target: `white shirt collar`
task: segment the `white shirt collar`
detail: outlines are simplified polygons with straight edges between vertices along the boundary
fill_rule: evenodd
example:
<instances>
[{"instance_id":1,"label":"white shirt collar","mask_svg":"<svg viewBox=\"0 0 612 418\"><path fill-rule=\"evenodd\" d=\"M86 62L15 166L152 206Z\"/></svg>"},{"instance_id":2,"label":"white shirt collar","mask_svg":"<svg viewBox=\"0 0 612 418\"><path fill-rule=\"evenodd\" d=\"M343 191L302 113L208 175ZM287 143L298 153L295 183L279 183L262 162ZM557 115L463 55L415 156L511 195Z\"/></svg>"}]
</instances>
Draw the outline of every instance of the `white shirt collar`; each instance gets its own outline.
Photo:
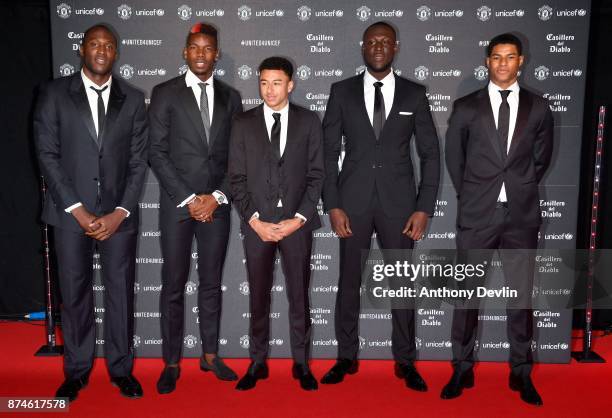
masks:
<instances>
[{"instance_id":1,"label":"white shirt collar","mask_svg":"<svg viewBox=\"0 0 612 418\"><path fill-rule=\"evenodd\" d=\"M283 118L288 114L289 104L287 102L286 106L279 110L274 110L271 108L264 102L263 106L264 114L266 117L273 118L272 114L275 113L280 113Z\"/></svg>"},{"instance_id":2,"label":"white shirt collar","mask_svg":"<svg viewBox=\"0 0 612 418\"><path fill-rule=\"evenodd\" d=\"M383 83L383 87L387 86L388 87L394 86L395 82L395 77L393 68L391 68L391 71L381 80L376 79L375 77L371 75L367 69L365 70L364 75L364 85L369 86L367 87L372 87L373 83L377 82L379 81Z\"/></svg>"},{"instance_id":3,"label":"white shirt collar","mask_svg":"<svg viewBox=\"0 0 612 418\"><path fill-rule=\"evenodd\" d=\"M499 91L502 90L510 90L514 93L513 98L517 98L518 100L518 93L520 89L518 82L519 81L515 81L512 85L505 89L500 87L491 81L489 81L488 88L489 94L491 95L495 95L499 96Z\"/></svg>"},{"instance_id":4,"label":"white shirt collar","mask_svg":"<svg viewBox=\"0 0 612 418\"><path fill-rule=\"evenodd\" d=\"M86 89L86 91L90 89L90 87L94 87L95 89L100 90L106 86L110 87L107 90L109 90L112 83L112 74L109 78L103 85L99 86L94 82L87 77L84 72L82 68L81 71L81 75L83 83Z\"/></svg>"},{"instance_id":5,"label":"white shirt collar","mask_svg":"<svg viewBox=\"0 0 612 418\"><path fill-rule=\"evenodd\" d=\"M185 76L185 80L187 87L191 88L195 86L199 87L199 83L208 83L209 87L213 87L213 75L210 76L207 80L203 81L199 78L189 69L187 69Z\"/></svg>"}]
</instances>

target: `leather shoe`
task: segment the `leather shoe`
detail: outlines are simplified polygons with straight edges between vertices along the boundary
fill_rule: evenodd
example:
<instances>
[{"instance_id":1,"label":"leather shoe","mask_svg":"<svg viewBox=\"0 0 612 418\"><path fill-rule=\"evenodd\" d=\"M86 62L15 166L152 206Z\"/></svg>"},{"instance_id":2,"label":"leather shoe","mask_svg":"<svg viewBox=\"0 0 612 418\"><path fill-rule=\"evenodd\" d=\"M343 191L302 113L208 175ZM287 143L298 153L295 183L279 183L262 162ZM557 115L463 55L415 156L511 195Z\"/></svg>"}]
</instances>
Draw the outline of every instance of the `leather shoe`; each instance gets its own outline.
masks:
<instances>
[{"instance_id":1,"label":"leather shoe","mask_svg":"<svg viewBox=\"0 0 612 418\"><path fill-rule=\"evenodd\" d=\"M120 393L124 396L129 398L136 399L143 397L143 391L141 386L137 379L131 374L127 376L117 377L112 377L111 380L112 384L116 386L120 389Z\"/></svg>"},{"instance_id":2,"label":"leather shoe","mask_svg":"<svg viewBox=\"0 0 612 418\"><path fill-rule=\"evenodd\" d=\"M517 376L511 373L509 379L509 385L511 390L515 391L519 391L521 399L526 403L538 406L542 406L543 402L540 396L534 386L530 376L524 377Z\"/></svg>"},{"instance_id":3,"label":"leather shoe","mask_svg":"<svg viewBox=\"0 0 612 418\"><path fill-rule=\"evenodd\" d=\"M318 389L318 384L316 380L308 367L298 363L294 363L292 370L292 374L294 379L299 379L301 388L307 391L313 391Z\"/></svg>"},{"instance_id":4,"label":"leather shoe","mask_svg":"<svg viewBox=\"0 0 612 418\"><path fill-rule=\"evenodd\" d=\"M254 388L258 380L263 379L267 379L269 375L269 371L266 363L260 363L252 362L249 367L247 372L237 384L236 386L236 390L243 391L249 390Z\"/></svg>"},{"instance_id":5,"label":"leather shoe","mask_svg":"<svg viewBox=\"0 0 612 418\"><path fill-rule=\"evenodd\" d=\"M58 398L68 398L69 402L73 402L78 396L78 392L83 388L87 387L87 379L82 377L77 379L66 379L57 390L55 397Z\"/></svg>"},{"instance_id":6,"label":"leather shoe","mask_svg":"<svg viewBox=\"0 0 612 418\"><path fill-rule=\"evenodd\" d=\"M321 384L336 384L342 382L346 374L353 374L357 373L358 369L358 360L342 359L338 359L333 367L325 374L321 380Z\"/></svg>"},{"instance_id":7,"label":"leather shoe","mask_svg":"<svg viewBox=\"0 0 612 418\"><path fill-rule=\"evenodd\" d=\"M413 364L403 364L395 363L395 373L397 377L404 380L407 387L416 391L422 392L426 392L428 390L427 386L425 382L420 375Z\"/></svg>"},{"instance_id":8,"label":"leather shoe","mask_svg":"<svg viewBox=\"0 0 612 418\"><path fill-rule=\"evenodd\" d=\"M469 369L469 370L463 373L455 370L449 382L443 389L441 393L441 399L451 399L459 397L461 395L464 388L470 388L474 387L474 374L473 369Z\"/></svg>"},{"instance_id":9,"label":"leather shoe","mask_svg":"<svg viewBox=\"0 0 612 418\"><path fill-rule=\"evenodd\" d=\"M163 370L157 382L157 390L159 394L166 394L170 393L174 391L176 387L176 382L180 376L180 368L177 366L170 367L166 366Z\"/></svg>"},{"instance_id":10,"label":"leather shoe","mask_svg":"<svg viewBox=\"0 0 612 418\"><path fill-rule=\"evenodd\" d=\"M238 379L238 377L235 372L224 363L222 359L217 356L212 361L212 363L208 363L205 358L200 358L200 369L205 372L212 371L219 380L226 381L234 381Z\"/></svg>"}]
</instances>

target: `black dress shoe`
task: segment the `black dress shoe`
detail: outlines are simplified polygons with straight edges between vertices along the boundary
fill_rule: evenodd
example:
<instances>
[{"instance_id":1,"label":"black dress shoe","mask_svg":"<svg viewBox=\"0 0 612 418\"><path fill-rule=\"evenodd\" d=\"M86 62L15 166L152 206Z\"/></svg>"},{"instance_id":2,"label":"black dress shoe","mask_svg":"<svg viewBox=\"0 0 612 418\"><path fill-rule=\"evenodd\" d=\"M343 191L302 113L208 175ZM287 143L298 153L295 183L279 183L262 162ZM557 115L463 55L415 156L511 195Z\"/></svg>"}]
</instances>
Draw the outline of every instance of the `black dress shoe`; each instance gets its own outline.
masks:
<instances>
[{"instance_id":1,"label":"black dress shoe","mask_svg":"<svg viewBox=\"0 0 612 418\"><path fill-rule=\"evenodd\" d=\"M79 378L77 379L66 379L61 385L56 392L55 398L68 398L69 402L74 401L78 396L78 392L83 388L87 386L87 378Z\"/></svg>"},{"instance_id":2,"label":"black dress shoe","mask_svg":"<svg viewBox=\"0 0 612 418\"><path fill-rule=\"evenodd\" d=\"M461 396L463 388L472 388L474 385L474 374L473 369L471 369L463 373L456 371L455 370L449 382L443 389L441 393L441 399L451 399Z\"/></svg>"},{"instance_id":3,"label":"black dress shoe","mask_svg":"<svg viewBox=\"0 0 612 418\"><path fill-rule=\"evenodd\" d=\"M413 364L403 364L395 363L395 373L398 378L404 379L407 387L416 391L426 392L428 388L425 382L420 375Z\"/></svg>"},{"instance_id":4,"label":"black dress shoe","mask_svg":"<svg viewBox=\"0 0 612 418\"><path fill-rule=\"evenodd\" d=\"M358 370L358 364L357 360L343 359L338 359L334 366L325 374L321 380L321 384L336 384L342 382L346 374L355 374Z\"/></svg>"},{"instance_id":5,"label":"black dress shoe","mask_svg":"<svg viewBox=\"0 0 612 418\"><path fill-rule=\"evenodd\" d=\"M174 391L176 387L176 382L180 376L180 369L178 366L172 367L166 366L163 370L157 382L157 390L159 394L166 394L170 393Z\"/></svg>"},{"instance_id":6,"label":"black dress shoe","mask_svg":"<svg viewBox=\"0 0 612 418\"><path fill-rule=\"evenodd\" d=\"M292 370L292 374L294 379L299 379L301 388L307 391L313 391L318 389L318 384L316 380L308 367L298 363L294 363Z\"/></svg>"},{"instance_id":7,"label":"black dress shoe","mask_svg":"<svg viewBox=\"0 0 612 418\"><path fill-rule=\"evenodd\" d=\"M212 363L208 363L205 358L200 358L200 369L205 372L212 371L219 380L228 381L234 381L238 379L238 377L234 371L225 364L221 358L215 357L212 361Z\"/></svg>"},{"instance_id":8,"label":"black dress shoe","mask_svg":"<svg viewBox=\"0 0 612 418\"><path fill-rule=\"evenodd\" d=\"M111 380L112 384L116 386L120 389L120 393L124 396L129 398L136 399L143 397L143 392L142 388L140 384L132 374L127 376L117 377L112 377Z\"/></svg>"},{"instance_id":9,"label":"black dress shoe","mask_svg":"<svg viewBox=\"0 0 612 418\"><path fill-rule=\"evenodd\" d=\"M256 386L257 380L269 378L269 371L266 363L258 363L252 362L247 372L240 381L236 384L236 390L243 391L252 389Z\"/></svg>"},{"instance_id":10,"label":"black dress shoe","mask_svg":"<svg viewBox=\"0 0 612 418\"><path fill-rule=\"evenodd\" d=\"M530 404L538 406L542 406L543 402L540 396L534 386L530 377L523 377L517 376L511 373L509 380L509 385L511 390L520 392L520 396L523 401Z\"/></svg>"}]
</instances>

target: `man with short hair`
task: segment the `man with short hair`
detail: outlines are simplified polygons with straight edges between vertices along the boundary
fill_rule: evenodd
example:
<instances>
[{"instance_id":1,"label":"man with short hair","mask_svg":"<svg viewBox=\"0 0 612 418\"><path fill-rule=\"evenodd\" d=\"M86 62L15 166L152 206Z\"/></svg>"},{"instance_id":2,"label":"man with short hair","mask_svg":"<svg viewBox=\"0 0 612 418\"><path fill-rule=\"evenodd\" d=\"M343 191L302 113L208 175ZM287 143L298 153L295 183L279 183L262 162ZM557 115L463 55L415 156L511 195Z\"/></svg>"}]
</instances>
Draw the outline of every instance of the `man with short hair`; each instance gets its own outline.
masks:
<instances>
[{"instance_id":1,"label":"man with short hair","mask_svg":"<svg viewBox=\"0 0 612 418\"><path fill-rule=\"evenodd\" d=\"M104 351L111 380L125 397L140 398L144 392L133 374L133 302L137 235L139 212L138 203L145 177L148 143L147 121L143 94L111 74L117 55L117 37L108 26L97 24L86 30L79 50L82 61L82 70L73 75L50 82L42 90L34 115L34 136L37 155L48 189L42 216L43 221L54 226L54 241L57 257L60 289L62 298L62 327L64 346L64 381L55 396L75 400L80 390L87 385L94 358L96 342L93 295L93 260L94 248L99 252L104 293Z\"/></svg>"},{"instance_id":2,"label":"man with short hair","mask_svg":"<svg viewBox=\"0 0 612 418\"><path fill-rule=\"evenodd\" d=\"M236 387L237 391L253 389L257 381L268 377L267 359L269 348L271 291L276 252L280 251L288 298L291 350L294 361L292 372L304 390L317 390L317 382L308 368L311 328L309 297L310 263L312 244L312 231L321 225L317 209L324 175L321 125L318 116L313 112L289 102L289 95L293 88L293 65L285 57L271 57L264 60L259 67L259 90L264 103L236 117L232 129L229 164L230 184L235 204L241 217L249 286L250 316L250 340L249 349L252 362L247 371Z\"/></svg>"}]
</instances>

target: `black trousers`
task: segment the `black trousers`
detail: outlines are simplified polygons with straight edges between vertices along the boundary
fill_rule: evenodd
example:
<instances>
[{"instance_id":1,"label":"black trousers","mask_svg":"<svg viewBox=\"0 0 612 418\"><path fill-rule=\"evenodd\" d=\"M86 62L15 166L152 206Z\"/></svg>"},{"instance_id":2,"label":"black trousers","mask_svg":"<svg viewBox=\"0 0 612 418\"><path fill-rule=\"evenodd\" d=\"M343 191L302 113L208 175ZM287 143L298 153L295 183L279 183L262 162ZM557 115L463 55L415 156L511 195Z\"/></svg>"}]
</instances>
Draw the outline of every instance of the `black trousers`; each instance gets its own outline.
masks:
<instances>
[{"instance_id":1,"label":"black trousers","mask_svg":"<svg viewBox=\"0 0 612 418\"><path fill-rule=\"evenodd\" d=\"M94 360L96 335L94 313L93 274L93 253L96 245L100 256L102 280L104 287L104 350L109 373L113 378L130 375L133 367L133 309L137 230L116 233L107 240L100 242L88 237L84 233L54 228L54 240L57 257L60 289L62 297L62 328L64 343L64 372L67 379L75 379L88 376Z\"/></svg>"},{"instance_id":2,"label":"black trousers","mask_svg":"<svg viewBox=\"0 0 612 418\"><path fill-rule=\"evenodd\" d=\"M518 376L528 376L532 368L532 358L531 343L533 335L533 317L530 303L533 285L534 263L533 256L537 247L538 227L522 228L511 223L508 208L500 207L495 212L490 225L481 229L459 229L457 237L457 248L467 263L479 263L489 261L494 251L462 251L471 249L494 250L516 250L514 251L501 251L501 258L506 285L518 291L519 297L507 306L507 333L510 346L510 362L512 373ZM479 308L471 306L467 309L454 309L451 336L453 356L452 363L455 369L464 372L472 368L474 361L474 348L477 332Z\"/></svg>"},{"instance_id":3,"label":"black trousers","mask_svg":"<svg viewBox=\"0 0 612 418\"><path fill-rule=\"evenodd\" d=\"M340 239L340 275L335 310L335 330L338 343L338 358L356 359L359 348L359 332L360 291L362 272L364 266L362 256L363 250L370 251L372 234L376 230L380 248L385 249L413 249L414 241L402 233L410 214L400 217L393 218L385 215L375 193L367 211L360 214L354 214L345 208L353 235L354 236ZM392 309L392 353L396 361L403 364L413 362L416 356L415 335L414 309Z\"/></svg>"},{"instance_id":4,"label":"black trousers","mask_svg":"<svg viewBox=\"0 0 612 418\"><path fill-rule=\"evenodd\" d=\"M289 308L290 339L292 356L295 362L307 366L310 352L310 343L311 327L309 297L310 271L310 261L312 245L312 231L300 229L278 242L264 242L249 225L243 225L243 230L245 234L244 243L249 286L250 316L250 341L249 350L251 359L256 362L263 362L267 360L269 349L271 289L273 282L274 265L277 249L280 253L283 271L285 278Z\"/></svg>"},{"instance_id":5,"label":"black trousers","mask_svg":"<svg viewBox=\"0 0 612 418\"><path fill-rule=\"evenodd\" d=\"M215 354L218 350L219 328L222 295L221 290L222 274L230 231L230 211L219 208L215 211L213 221L205 223L196 221L192 218L179 222L161 219L161 242L164 261L162 268L162 289L160 297L161 329L163 358L166 364L177 364L182 354L184 331L184 299L185 285L189 276L193 240L195 235L198 253L197 268L199 281L198 296L199 324L203 353Z\"/></svg>"}]
</instances>

